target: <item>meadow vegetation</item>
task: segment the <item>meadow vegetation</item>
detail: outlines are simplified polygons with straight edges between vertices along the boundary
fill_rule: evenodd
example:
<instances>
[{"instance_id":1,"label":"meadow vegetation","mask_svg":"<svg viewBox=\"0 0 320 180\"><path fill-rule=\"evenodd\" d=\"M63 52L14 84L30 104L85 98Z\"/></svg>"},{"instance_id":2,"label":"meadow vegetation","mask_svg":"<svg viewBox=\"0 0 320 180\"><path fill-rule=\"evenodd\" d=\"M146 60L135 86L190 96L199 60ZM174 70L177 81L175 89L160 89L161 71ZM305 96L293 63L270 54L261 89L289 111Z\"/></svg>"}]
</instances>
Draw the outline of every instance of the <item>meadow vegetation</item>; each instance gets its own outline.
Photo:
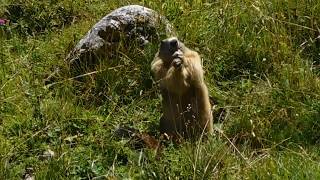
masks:
<instances>
[{"instance_id":1,"label":"meadow vegetation","mask_svg":"<svg viewBox=\"0 0 320 180\"><path fill-rule=\"evenodd\" d=\"M9 24L0 28L0 179L20 179L28 168L33 168L36 179L103 179L107 178L154 179L320 179L320 12L320 1L316 0L287 1L269 0L220 1L182 0L173 1L169 0L129 0L123 1L103 0L54 0L48 1L24 0L3 0L0 6L0 17L11 20ZM99 72L86 78L86 82L68 79L70 75L61 73L56 79L57 83L49 87L43 80L57 68L67 69L64 59L74 46L97 21L114 9L129 4L140 4L155 10L167 17L174 26L180 39L189 47L198 51L203 59L206 80L210 94L217 102L216 107L225 109L223 117L215 121L216 131L214 136L203 142L186 142L179 144L167 143L159 159L151 149L132 149L129 139L117 139L114 135L115 129L121 124L158 136L161 102L157 85L153 82L150 72L150 65L159 44L149 44L144 50L121 56L97 67ZM56 153L52 159L39 158L49 149Z\"/></svg>"}]
</instances>

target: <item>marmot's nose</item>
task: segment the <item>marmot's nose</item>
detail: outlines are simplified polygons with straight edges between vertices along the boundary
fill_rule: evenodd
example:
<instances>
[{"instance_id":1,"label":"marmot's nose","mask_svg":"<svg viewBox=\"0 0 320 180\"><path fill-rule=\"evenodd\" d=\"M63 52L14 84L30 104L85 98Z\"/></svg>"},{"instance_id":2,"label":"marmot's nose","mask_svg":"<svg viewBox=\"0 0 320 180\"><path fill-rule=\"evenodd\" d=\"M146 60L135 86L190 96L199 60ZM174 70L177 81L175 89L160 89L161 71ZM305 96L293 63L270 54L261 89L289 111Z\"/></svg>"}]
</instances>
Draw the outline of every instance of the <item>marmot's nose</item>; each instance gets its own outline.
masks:
<instances>
[{"instance_id":1,"label":"marmot's nose","mask_svg":"<svg viewBox=\"0 0 320 180\"><path fill-rule=\"evenodd\" d=\"M173 47L177 47L178 45L178 41L175 39L174 39L170 41L170 46Z\"/></svg>"}]
</instances>

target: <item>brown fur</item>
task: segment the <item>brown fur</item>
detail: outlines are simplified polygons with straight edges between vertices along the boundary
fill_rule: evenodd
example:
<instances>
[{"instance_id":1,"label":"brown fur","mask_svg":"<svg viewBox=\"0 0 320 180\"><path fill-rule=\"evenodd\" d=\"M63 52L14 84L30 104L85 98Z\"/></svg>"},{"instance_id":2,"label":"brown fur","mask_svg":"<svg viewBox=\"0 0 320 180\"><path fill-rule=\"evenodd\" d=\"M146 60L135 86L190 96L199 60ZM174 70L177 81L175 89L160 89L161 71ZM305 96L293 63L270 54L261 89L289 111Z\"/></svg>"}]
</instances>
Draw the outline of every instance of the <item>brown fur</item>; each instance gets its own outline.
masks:
<instances>
[{"instance_id":1,"label":"brown fur","mask_svg":"<svg viewBox=\"0 0 320 180\"><path fill-rule=\"evenodd\" d=\"M207 86L205 85L203 71L201 63L201 59L198 53L188 48L176 38L170 38L162 41L159 52L156 55L151 65L151 69L156 79L160 83L160 87L163 100L162 102L163 108L163 116L160 121L160 127L161 133L165 133L171 136L186 137L192 137L195 135L199 135L203 132L211 134L213 133L213 124L212 115Z\"/></svg>"}]
</instances>

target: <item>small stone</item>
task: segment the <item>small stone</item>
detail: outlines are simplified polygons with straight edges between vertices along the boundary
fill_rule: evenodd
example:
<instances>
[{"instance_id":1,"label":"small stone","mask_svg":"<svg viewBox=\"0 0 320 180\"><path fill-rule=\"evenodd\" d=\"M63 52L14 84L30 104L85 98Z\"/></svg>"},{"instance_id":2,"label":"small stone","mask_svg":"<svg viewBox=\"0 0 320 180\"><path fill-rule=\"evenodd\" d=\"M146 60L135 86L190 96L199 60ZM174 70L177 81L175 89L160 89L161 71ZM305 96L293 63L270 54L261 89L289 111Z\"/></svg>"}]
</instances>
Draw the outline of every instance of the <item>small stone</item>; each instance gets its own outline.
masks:
<instances>
[{"instance_id":1,"label":"small stone","mask_svg":"<svg viewBox=\"0 0 320 180\"><path fill-rule=\"evenodd\" d=\"M45 160L52 159L55 155L54 151L53 151L49 149L45 151L44 151L42 155L41 155L38 157L42 160Z\"/></svg>"},{"instance_id":2,"label":"small stone","mask_svg":"<svg viewBox=\"0 0 320 180\"><path fill-rule=\"evenodd\" d=\"M34 170L32 167L29 167L25 169L25 172L22 178L24 180L34 180L35 178L33 174Z\"/></svg>"}]
</instances>

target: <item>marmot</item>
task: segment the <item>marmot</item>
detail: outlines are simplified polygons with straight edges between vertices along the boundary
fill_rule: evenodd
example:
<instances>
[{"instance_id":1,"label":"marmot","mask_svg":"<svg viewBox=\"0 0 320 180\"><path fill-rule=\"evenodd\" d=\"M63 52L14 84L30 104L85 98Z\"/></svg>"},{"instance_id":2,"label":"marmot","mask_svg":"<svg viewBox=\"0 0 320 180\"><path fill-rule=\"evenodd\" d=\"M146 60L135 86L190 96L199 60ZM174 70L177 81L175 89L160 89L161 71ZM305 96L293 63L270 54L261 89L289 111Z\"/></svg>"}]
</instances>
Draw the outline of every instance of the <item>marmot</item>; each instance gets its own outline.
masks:
<instances>
[{"instance_id":1,"label":"marmot","mask_svg":"<svg viewBox=\"0 0 320 180\"><path fill-rule=\"evenodd\" d=\"M151 64L151 70L156 80L160 83L160 87L162 98L163 115L160 121L160 129L161 133L165 133L170 136L177 137L195 137L195 135L201 135L201 133L209 134L213 134L213 121L211 105L209 101L208 89L204 81L203 69L201 63L201 59L198 53L188 48L175 37L173 37L161 41L160 48Z\"/></svg>"}]
</instances>

